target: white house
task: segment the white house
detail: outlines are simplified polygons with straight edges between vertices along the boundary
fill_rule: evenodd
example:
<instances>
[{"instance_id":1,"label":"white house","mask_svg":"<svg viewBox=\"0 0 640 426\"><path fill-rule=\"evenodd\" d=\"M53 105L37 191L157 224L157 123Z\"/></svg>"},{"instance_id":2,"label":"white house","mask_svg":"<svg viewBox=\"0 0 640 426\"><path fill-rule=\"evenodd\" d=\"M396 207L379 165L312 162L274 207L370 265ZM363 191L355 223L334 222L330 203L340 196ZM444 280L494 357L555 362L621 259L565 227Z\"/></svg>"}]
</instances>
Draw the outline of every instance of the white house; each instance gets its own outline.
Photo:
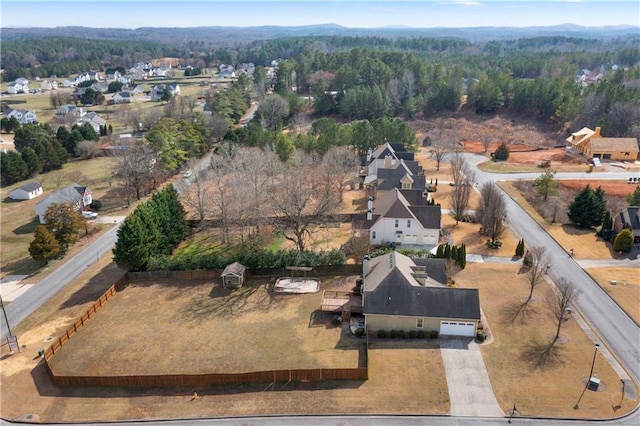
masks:
<instances>
[{"instance_id":1,"label":"white house","mask_svg":"<svg viewBox=\"0 0 640 426\"><path fill-rule=\"evenodd\" d=\"M427 204L429 195L420 190L409 189L411 190L395 189L390 191L380 192L378 198L369 197L366 214L354 215L352 224L357 236L368 233L372 245L390 245L395 246L404 245L423 246L427 248L432 248L438 245L441 226L441 207Z\"/></svg>"},{"instance_id":2,"label":"white house","mask_svg":"<svg viewBox=\"0 0 640 426\"><path fill-rule=\"evenodd\" d=\"M38 182L29 182L9 192L9 198L16 200L29 200L42 195L43 191L42 185Z\"/></svg>"},{"instance_id":3,"label":"white house","mask_svg":"<svg viewBox=\"0 0 640 426\"><path fill-rule=\"evenodd\" d=\"M55 192L36 204L35 209L41 224L45 223L44 217L47 210L51 205L56 204L72 203L80 210L85 210L92 203L92 193L88 188L75 183L73 183L67 187Z\"/></svg>"},{"instance_id":4,"label":"white house","mask_svg":"<svg viewBox=\"0 0 640 426\"><path fill-rule=\"evenodd\" d=\"M78 83L76 79L64 79L62 83L63 87L67 88L76 87Z\"/></svg>"},{"instance_id":5,"label":"white house","mask_svg":"<svg viewBox=\"0 0 640 426\"><path fill-rule=\"evenodd\" d=\"M74 117L78 118L82 118L85 114L86 113L82 107L78 107L74 105L70 104L64 104L66 105L62 105L57 108L56 113L58 115L64 116L68 114L72 114Z\"/></svg>"},{"instance_id":6,"label":"white house","mask_svg":"<svg viewBox=\"0 0 640 426\"><path fill-rule=\"evenodd\" d=\"M28 83L24 83L18 82L17 80L7 85L7 91L9 94L28 93L29 91Z\"/></svg>"},{"instance_id":7,"label":"white house","mask_svg":"<svg viewBox=\"0 0 640 426\"><path fill-rule=\"evenodd\" d=\"M27 85L29 84L29 80L25 78L21 77L20 77L15 80L15 82L16 82L23 85Z\"/></svg>"},{"instance_id":8,"label":"white house","mask_svg":"<svg viewBox=\"0 0 640 426\"><path fill-rule=\"evenodd\" d=\"M165 85L163 84L159 84L151 88L150 95L150 101L160 101L164 93L165 88L167 88L171 94L171 96L175 96L180 94L180 86L177 84L169 84Z\"/></svg>"},{"instance_id":9,"label":"white house","mask_svg":"<svg viewBox=\"0 0 640 426\"><path fill-rule=\"evenodd\" d=\"M130 92L126 91L121 91L114 94L111 99L113 103L118 104L127 103L131 103L133 98L133 96Z\"/></svg>"},{"instance_id":10,"label":"white house","mask_svg":"<svg viewBox=\"0 0 640 426\"><path fill-rule=\"evenodd\" d=\"M54 80L45 80L40 83L40 88L42 91L53 90L57 89L58 87L58 82Z\"/></svg>"},{"instance_id":11,"label":"white house","mask_svg":"<svg viewBox=\"0 0 640 426\"><path fill-rule=\"evenodd\" d=\"M99 116L99 114L95 112L88 112L82 116L78 122L79 126L85 123L89 123L93 128L96 133L100 134L100 127L103 127L107 125L106 120Z\"/></svg>"},{"instance_id":12,"label":"white house","mask_svg":"<svg viewBox=\"0 0 640 426\"><path fill-rule=\"evenodd\" d=\"M34 110L14 109L10 108L6 108L4 113L7 118L15 117L20 124L24 124L33 123L37 121L36 113Z\"/></svg>"}]
</instances>

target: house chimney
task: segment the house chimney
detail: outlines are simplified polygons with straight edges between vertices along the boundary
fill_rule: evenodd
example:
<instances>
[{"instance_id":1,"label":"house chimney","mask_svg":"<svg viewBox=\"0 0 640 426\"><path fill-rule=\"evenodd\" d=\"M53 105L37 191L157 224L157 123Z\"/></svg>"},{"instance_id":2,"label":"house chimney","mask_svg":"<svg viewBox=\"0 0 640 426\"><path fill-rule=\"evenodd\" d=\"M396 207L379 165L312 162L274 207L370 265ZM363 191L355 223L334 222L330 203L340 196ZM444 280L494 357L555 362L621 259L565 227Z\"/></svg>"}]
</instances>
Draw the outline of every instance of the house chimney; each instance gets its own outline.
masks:
<instances>
[{"instance_id":1,"label":"house chimney","mask_svg":"<svg viewBox=\"0 0 640 426\"><path fill-rule=\"evenodd\" d=\"M596 127L595 129L594 136L593 134L592 138L597 138L601 137L600 133L601 129L601 127Z\"/></svg>"},{"instance_id":2,"label":"house chimney","mask_svg":"<svg viewBox=\"0 0 640 426\"><path fill-rule=\"evenodd\" d=\"M371 196L369 196L367 202L367 208L368 210L372 210L373 208L373 202L374 198Z\"/></svg>"},{"instance_id":3,"label":"house chimney","mask_svg":"<svg viewBox=\"0 0 640 426\"><path fill-rule=\"evenodd\" d=\"M369 272L369 265L370 255L366 253L363 259L363 281L365 280Z\"/></svg>"},{"instance_id":4,"label":"house chimney","mask_svg":"<svg viewBox=\"0 0 640 426\"><path fill-rule=\"evenodd\" d=\"M371 221L372 219L372 210L370 209L367 210L367 215L366 217L368 221Z\"/></svg>"},{"instance_id":5,"label":"house chimney","mask_svg":"<svg viewBox=\"0 0 640 426\"><path fill-rule=\"evenodd\" d=\"M384 168L387 169L391 168L392 164L392 159L390 155L386 155L384 159Z\"/></svg>"},{"instance_id":6,"label":"house chimney","mask_svg":"<svg viewBox=\"0 0 640 426\"><path fill-rule=\"evenodd\" d=\"M372 148L368 149L366 158L367 164L371 161L372 155L372 149L370 149Z\"/></svg>"}]
</instances>

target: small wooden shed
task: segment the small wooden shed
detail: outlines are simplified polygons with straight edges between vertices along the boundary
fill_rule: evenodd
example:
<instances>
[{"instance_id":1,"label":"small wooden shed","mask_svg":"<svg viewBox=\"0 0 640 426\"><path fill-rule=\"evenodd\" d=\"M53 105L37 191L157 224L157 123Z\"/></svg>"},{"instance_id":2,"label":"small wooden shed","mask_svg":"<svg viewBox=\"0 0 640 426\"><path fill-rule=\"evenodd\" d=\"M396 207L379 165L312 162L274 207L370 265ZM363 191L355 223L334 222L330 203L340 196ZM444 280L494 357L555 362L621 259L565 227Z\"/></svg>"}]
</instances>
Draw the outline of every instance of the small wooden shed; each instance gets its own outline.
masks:
<instances>
[{"instance_id":1,"label":"small wooden shed","mask_svg":"<svg viewBox=\"0 0 640 426\"><path fill-rule=\"evenodd\" d=\"M225 268L222 273L222 278L223 288L240 288L243 284L245 275L246 267L238 262L234 262Z\"/></svg>"}]
</instances>

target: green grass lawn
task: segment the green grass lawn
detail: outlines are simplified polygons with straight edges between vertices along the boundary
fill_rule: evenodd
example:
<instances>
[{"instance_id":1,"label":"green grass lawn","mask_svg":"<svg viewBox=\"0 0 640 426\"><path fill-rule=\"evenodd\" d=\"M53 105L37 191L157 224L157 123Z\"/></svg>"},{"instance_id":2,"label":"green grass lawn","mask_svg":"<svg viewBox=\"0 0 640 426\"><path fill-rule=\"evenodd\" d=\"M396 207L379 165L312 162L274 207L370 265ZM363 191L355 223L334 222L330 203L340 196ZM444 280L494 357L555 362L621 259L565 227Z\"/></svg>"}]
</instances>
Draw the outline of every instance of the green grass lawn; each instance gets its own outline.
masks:
<instances>
[{"instance_id":1,"label":"green grass lawn","mask_svg":"<svg viewBox=\"0 0 640 426\"><path fill-rule=\"evenodd\" d=\"M94 199L99 200L104 197L117 186L119 182L113 181L109 187L109 181L114 163L114 158L100 157L90 160L77 160L65 164L63 169L42 174L30 180L20 182L0 189L0 238L2 242L0 246L0 256L3 273L20 274L30 274L38 270L40 265L31 259L28 252L28 247L33 238L33 232L39 224L35 210L35 205L53 192L75 182L87 186L92 190ZM42 183L44 192L41 196L31 200L15 201L8 198L9 192L18 187L30 181L38 181ZM106 203L105 212L123 205L124 201L113 197Z\"/></svg>"}]
</instances>

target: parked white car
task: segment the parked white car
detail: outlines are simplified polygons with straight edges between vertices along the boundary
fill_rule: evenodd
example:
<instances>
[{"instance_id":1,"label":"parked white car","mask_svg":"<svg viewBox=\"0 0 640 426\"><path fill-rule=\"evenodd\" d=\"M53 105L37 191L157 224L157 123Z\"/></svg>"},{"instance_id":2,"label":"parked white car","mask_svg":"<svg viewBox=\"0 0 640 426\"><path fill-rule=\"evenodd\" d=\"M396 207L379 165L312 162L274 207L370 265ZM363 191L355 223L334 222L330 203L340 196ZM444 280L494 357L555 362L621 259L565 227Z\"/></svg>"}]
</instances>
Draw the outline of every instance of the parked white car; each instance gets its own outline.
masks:
<instances>
[{"instance_id":1,"label":"parked white car","mask_svg":"<svg viewBox=\"0 0 640 426\"><path fill-rule=\"evenodd\" d=\"M90 219L92 220L97 218L98 217L98 213L90 211L82 211L82 214L85 219Z\"/></svg>"},{"instance_id":2,"label":"parked white car","mask_svg":"<svg viewBox=\"0 0 640 426\"><path fill-rule=\"evenodd\" d=\"M192 174L192 170L187 170L187 171L183 173L183 178L185 178L186 179L191 177L193 173Z\"/></svg>"}]
</instances>

